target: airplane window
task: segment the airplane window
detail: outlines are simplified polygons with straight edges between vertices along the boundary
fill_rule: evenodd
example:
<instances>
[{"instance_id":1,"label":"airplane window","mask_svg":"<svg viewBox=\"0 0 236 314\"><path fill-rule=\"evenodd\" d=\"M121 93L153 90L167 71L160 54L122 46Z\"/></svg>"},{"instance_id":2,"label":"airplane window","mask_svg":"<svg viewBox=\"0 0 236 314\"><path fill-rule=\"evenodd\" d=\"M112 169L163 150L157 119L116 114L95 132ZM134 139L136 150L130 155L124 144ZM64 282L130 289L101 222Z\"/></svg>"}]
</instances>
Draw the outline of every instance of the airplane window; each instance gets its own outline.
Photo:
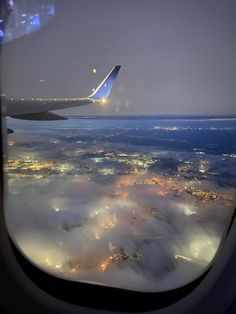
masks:
<instances>
[{"instance_id":1,"label":"airplane window","mask_svg":"<svg viewBox=\"0 0 236 314\"><path fill-rule=\"evenodd\" d=\"M2 99L6 123L6 152L5 175L6 192L5 215L8 231L15 245L32 264L57 277L68 280L144 292L155 292L171 290L187 284L201 275L212 263L230 220L236 184L236 98L234 82L236 66L235 61L235 21L230 3L206 1L170 1L166 0L134 1L83 0L61 1L20 1L7 1L0 22L0 36L2 55Z\"/></svg>"}]
</instances>

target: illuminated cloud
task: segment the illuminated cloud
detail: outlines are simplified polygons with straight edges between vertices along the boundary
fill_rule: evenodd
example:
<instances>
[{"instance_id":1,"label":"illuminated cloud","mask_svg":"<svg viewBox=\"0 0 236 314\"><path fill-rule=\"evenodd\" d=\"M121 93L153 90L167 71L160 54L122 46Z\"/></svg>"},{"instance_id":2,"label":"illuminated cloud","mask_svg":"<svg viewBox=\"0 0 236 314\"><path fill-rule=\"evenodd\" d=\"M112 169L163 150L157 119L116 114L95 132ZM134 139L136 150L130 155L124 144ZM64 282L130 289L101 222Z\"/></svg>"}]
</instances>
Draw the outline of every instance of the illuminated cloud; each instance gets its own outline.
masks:
<instances>
[{"instance_id":1,"label":"illuminated cloud","mask_svg":"<svg viewBox=\"0 0 236 314\"><path fill-rule=\"evenodd\" d=\"M8 168L9 186L9 193L6 206L6 218L8 229L12 237L25 255L42 268L59 276L77 281L91 282L124 288L145 291L159 291L174 288L187 283L199 275L215 255L230 212L234 189L228 182L227 186L220 184L210 172L215 171L227 172L231 168L233 175L234 158L205 154L203 159L198 154L186 152L161 150L125 143L117 143L114 150L114 144L108 141L107 129L96 129L96 137L104 139L96 142L93 138L94 131L88 121L83 124L82 119L80 129L64 129L63 134L54 128L49 136L47 130L23 131L13 134L9 143L9 164ZM207 179L199 170L199 166L206 168ZM220 158L232 158L225 161Z\"/></svg>"}]
</instances>

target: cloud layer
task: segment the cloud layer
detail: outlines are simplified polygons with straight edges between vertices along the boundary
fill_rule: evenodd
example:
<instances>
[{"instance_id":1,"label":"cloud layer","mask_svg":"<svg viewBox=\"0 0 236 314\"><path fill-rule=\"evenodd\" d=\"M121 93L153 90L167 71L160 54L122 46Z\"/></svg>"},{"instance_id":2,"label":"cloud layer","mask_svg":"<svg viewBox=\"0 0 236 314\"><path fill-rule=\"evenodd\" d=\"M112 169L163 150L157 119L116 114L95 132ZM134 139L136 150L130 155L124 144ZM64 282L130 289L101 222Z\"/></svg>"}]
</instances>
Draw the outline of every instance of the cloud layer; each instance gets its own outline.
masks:
<instances>
[{"instance_id":1,"label":"cloud layer","mask_svg":"<svg viewBox=\"0 0 236 314\"><path fill-rule=\"evenodd\" d=\"M100 133L93 129L88 132L90 120L87 127L74 130L68 128L62 133L58 130L44 132L21 130L9 138L8 173L9 190L6 205L6 221L10 234L25 255L38 266L57 276L77 281L90 282L140 291L159 291L172 289L187 283L197 277L212 260L216 252L229 218L234 192L235 173L231 172L231 178L227 181L227 171L233 170L234 158L217 155L200 154L196 151L191 152L162 149L153 146L129 144L121 141L114 144L105 137L107 131L104 127ZM127 133L131 134L134 130L130 129ZM114 132L122 132L122 128ZM101 139L95 141L96 136Z\"/></svg>"}]
</instances>

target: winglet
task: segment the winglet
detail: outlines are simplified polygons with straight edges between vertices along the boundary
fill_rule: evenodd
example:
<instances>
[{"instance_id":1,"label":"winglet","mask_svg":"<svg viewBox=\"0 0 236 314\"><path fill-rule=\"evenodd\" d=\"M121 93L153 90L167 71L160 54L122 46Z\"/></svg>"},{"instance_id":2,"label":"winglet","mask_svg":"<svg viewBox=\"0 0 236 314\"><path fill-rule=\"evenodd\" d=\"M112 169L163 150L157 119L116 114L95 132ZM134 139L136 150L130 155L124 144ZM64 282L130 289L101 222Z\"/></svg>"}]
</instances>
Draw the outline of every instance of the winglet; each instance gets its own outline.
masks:
<instances>
[{"instance_id":1,"label":"winglet","mask_svg":"<svg viewBox=\"0 0 236 314\"><path fill-rule=\"evenodd\" d=\"M104 98L108 97L109 94L112 88L114 82L118 74L121 67L120 65L116 65L111 71L100 84L96 89L89 97L90 98L94 100L104 99Z\"/></svg>"}]
</instances>

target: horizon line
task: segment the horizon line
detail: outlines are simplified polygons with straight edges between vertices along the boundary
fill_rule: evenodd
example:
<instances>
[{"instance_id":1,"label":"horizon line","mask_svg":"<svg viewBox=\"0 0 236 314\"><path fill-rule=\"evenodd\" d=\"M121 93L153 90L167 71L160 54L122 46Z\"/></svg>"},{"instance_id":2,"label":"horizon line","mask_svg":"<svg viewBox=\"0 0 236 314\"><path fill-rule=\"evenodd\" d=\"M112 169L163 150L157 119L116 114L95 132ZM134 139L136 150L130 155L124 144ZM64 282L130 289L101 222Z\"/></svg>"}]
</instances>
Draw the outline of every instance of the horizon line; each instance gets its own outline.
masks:
<instances>
[{"instance_id":1,"label":"horizon line","mask_svg":"<svg viewBox=\"0 0 236 314\"><path fill-rule=\"evenodd\" d=\"M179 120L183 119L192 120L198 120L202 119L207 120L235 120L236 118L236 114L229 115L217 114L211 114L213 115L208 114L204 115L205 114L196 115L192 115L186 114L188 115L180 114L173 114L153 115L142 114L136 115L129 115L131 114L125 115L116 115L113 114L109 115L66 115L66 117L73 119L77 118L78 119L107 119L111 118L124 119L137 119L141 118L152 119L171 119L175 120L179 119Z\"/></svg>"}]
</instances>

